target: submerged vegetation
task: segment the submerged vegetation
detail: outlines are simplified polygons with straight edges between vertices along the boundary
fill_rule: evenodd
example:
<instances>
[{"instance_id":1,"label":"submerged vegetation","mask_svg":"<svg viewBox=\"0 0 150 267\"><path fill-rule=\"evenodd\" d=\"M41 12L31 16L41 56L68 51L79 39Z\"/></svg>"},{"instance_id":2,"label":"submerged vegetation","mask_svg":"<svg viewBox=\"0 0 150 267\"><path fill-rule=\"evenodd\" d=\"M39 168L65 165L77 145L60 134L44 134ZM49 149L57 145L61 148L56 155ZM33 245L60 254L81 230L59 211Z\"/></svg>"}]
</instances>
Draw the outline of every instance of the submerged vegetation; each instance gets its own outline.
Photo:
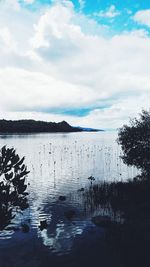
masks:
<instances>
[{"instance_id":1,"label":"submerged vegetation","mask_svg":"<svg viewBox=\"0 0 150 267\"><path fill-rule=\"evenodd\" d=\"M0 230L4 229L11 221L15 216L16 212L25 210L28 206L27 197L28 193L26 192L27 186L26 181L26 177L29 172L26 167L24 163L24 157L20 159L19 155L16 153L15 149L12 148L10 149L5 146L1 148L0 157Z\"/></svg>"}]
</instances>

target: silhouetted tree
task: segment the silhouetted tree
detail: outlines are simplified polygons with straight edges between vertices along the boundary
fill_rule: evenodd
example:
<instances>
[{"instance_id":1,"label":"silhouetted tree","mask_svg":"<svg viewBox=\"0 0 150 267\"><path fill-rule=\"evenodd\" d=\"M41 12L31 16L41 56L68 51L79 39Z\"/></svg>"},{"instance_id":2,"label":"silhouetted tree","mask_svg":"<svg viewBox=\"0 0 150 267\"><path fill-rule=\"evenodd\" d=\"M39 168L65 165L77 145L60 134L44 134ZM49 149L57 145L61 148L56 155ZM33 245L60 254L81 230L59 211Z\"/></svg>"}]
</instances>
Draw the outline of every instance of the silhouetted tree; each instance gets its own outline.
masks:
<instances>
[{"instance_id":1,"label":"silhouetted tree","mask_svg":"<svg viewBox=\"0 0 150 267\"><path fill-rule=\"evenodd\" d=\"M28 193L26 191L27 185L25 184L25 180L28 173L27 168L24 164L24 156L21 160L14 148L9 149L5 146L1 148L0 155L0 230L4 229L11 221L11 220L15 215L17 210L22 210L22 211L28 207L27 198Z\"/></svg>"},{"instance_id":2,"label":"silhouetted tree","mask_svg":"<svg viewBox=\"0 0 150 267\"><path fill-rule=\"evenodd\" d=\"M142 171L142 179L146 179L150 178L150 111L142 110L142 111L138 119L136 117L132 120L131 120L129 125L125 125L119 130L118 137L118 142L121 146L124 154L122 157L123 161L128 165L132 165L136 167Z\"/></svg>"}]
</instances>

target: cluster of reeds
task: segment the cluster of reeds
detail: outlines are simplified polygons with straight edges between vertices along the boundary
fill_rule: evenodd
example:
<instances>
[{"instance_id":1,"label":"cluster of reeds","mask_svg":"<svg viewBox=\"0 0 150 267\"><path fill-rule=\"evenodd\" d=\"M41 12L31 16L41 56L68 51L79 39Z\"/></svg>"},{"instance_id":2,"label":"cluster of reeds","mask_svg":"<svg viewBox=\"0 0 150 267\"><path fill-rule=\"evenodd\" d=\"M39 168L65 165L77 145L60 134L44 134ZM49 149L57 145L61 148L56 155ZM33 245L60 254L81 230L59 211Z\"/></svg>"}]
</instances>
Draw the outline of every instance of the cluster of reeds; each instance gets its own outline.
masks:
<instances>
[{"instance_id":1,"label":"cluster of reeds","mask_svg":"<svg viewBox=\"0 0 150 267\"><path fill-rule=\"evenodd\" d=\"M109 213L115 217L116 215L120 214L121 217L126 220L132 220L139 216L141 217L143 213L146 213L146 211L150 206L150 185L149 181L146 181L137 179L135 180L131 180L124 182L100 182L96 184L90 184L89 188L85 190L84 195L84 203L86 207L90 207L93 210L99 208L99 210L103 209ZM145 207L143 208L140 207Z\"/></svg>"}]
</instances>

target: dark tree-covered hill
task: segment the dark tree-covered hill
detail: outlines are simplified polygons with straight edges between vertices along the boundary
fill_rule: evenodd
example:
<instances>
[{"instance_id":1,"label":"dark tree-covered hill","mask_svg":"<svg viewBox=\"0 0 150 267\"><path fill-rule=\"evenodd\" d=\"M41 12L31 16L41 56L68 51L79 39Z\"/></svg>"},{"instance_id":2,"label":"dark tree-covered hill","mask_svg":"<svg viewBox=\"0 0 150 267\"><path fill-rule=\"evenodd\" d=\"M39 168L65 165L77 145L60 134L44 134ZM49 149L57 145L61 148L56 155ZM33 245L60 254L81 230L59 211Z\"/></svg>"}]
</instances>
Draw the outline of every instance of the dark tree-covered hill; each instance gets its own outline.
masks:
<instances>
[{"instance_id":1,"label":"dark tree-covered hill","mask_svg":"<svg viewBox=\"0 0 150 267\"><path fill-rule=\"evenodd\" d=\"M73 127L66 122L64 121L57 123L53 122L49 122L30 120L13 120L15 121L9 120L0 120L0 133L30 133L49 132L79 132L83 131L83 129L78 127Z\"/></svg>"}]
</instances>

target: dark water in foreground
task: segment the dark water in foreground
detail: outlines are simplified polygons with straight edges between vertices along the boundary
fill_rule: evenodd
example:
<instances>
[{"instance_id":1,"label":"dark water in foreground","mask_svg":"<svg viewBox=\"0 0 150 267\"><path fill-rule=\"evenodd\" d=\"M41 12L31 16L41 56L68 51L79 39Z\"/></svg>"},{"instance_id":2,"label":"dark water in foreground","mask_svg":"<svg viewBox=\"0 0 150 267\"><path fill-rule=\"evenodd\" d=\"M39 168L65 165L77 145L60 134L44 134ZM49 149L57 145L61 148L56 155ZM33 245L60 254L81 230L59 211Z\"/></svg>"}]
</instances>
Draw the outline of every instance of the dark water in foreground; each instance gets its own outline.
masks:
<instances>
[{"instance_id":1,"label":"dark water in foreground","mask_svg":"<svg viewBox=\"0 0 150 267\"><path fill-rule=\"evenodd\" d=\"M95 179L94 183L100 180L123 180L134 177L138 172L133 168L129 168L123 164L120 158L121 152L119 147L115 141L117 137L116 133L81 133L57 134L13 135L0 136L0 148L4 145L16 148L19 155L26 157L25 163L30 171L28 178L29 205L29 209L25 211L23 215L18 214L12 224L14 226L20 228L21 223L25 223L29 225L30 231L24 234L20 229L16 231L10 230L0 232L0 267L6 267L10 266L14 267L63 266L67 267L78 266L90 266L99 260L99 266L119 266L118 259L114 258L113 253L107 250L105 244L105 233L103 229L95 226L91 221L91 217L98 214L100 210L85 209L83 192L79 192L81 188L89 187L90 183L88 177L92 175ZM72 209L75 212L74 217L70 221L65 214ZM42 220L46 220L48 227L41 231L39 225ZM66 196L66 201L59 200L60 195Z\"/></svg>"}]
</instances>

